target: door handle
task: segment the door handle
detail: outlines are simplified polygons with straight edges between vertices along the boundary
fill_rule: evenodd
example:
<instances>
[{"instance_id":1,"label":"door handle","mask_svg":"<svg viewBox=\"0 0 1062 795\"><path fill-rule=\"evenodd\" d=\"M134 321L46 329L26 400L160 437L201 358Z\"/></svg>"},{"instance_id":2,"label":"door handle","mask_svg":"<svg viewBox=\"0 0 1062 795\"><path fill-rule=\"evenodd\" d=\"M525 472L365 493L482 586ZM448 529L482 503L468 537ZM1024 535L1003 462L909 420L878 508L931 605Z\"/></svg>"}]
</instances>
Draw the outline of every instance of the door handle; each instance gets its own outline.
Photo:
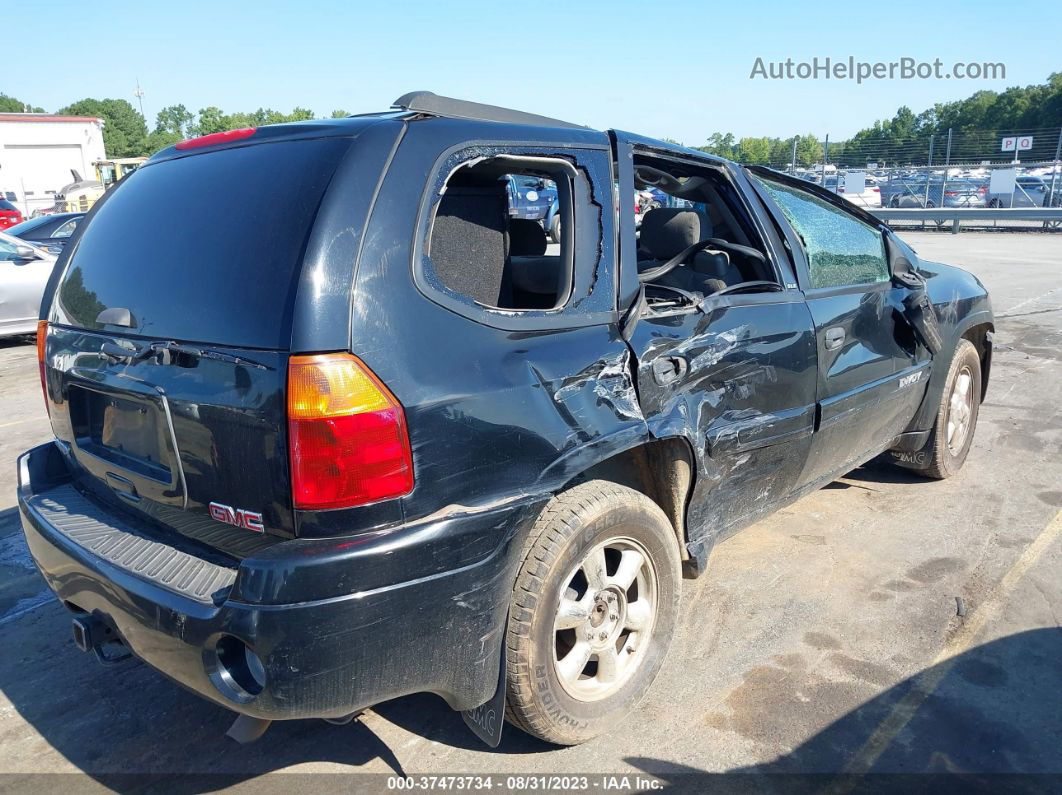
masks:
<instances>
[{"instance_id":1,"label":"door handle","mask_svg":"<svg viewBox=\"0 0 1062 795\"><path fill-rule=\"evenodd\" d=\"M652 361L652 368L654 379L658 384L663 385L669 384L674 382L687 372L688 368L688 362L684 357L678 356L662 356Z\"/></svg>"},{"instance_id":2,"label":"door handle","mask_svg":"<svg viewBox=\"0 0 1062 795\"><path fill-rule=\"evenodd\" d=\"M844 342L846 334L842 327L833 327L826 330L824 337L826 350L834 350L840 347Z\"/></svg>"}]
</instances>

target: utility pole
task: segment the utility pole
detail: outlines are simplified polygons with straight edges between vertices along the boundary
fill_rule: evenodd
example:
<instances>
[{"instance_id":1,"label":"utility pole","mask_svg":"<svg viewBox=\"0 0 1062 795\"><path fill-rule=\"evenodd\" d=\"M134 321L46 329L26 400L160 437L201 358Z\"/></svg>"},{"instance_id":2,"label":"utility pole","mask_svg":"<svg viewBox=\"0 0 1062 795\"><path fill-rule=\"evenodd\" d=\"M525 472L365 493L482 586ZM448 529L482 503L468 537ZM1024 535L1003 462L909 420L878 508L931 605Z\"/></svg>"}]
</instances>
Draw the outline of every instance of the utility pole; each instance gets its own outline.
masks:
<instances>
[{"instance_id":1,"label":"utility pole","mask_svg":"<svg viewBox=\"0 0 1062 795\"><path fill-rule=\"evenodd\" d=\"M795 174L796 164L797 151L797 147L799 136L794 136L792 144L790 170L790 174Z\"/></svg>"},{"instance_id":2,"label":"utility pole","mask_svg":"<svg viewBox=\"0 0 1062 795\"><path fill-rule=\"evenodd\" d=\"M136 89L133 95L138 99L140 110L141 116L144 117L144 112L143 107L142 98L145 92L140 88L138 77L136 83ZM146 123L146 116L145 121Z\"/></svg>"}]
</instances>

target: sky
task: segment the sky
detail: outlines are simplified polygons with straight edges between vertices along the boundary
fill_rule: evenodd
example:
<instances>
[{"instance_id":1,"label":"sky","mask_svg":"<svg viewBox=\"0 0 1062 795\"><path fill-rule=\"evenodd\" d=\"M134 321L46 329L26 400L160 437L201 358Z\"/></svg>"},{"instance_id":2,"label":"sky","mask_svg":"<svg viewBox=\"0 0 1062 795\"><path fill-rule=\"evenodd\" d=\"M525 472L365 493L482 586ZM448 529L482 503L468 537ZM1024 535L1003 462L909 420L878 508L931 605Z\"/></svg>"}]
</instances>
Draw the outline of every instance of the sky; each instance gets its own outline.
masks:
<instances>
[{"instance_id":1,"label":"sky","mask_svg":"<svg viewBox=\"0 0 1062 795\"><path fill-rule=\"evenodd\" d=\"M784 137L806 133L841 139L906 105L917 113L937 102L962 98L978 90L1039 83L1062 67L1062 1L946 2L740 2L533 0L519 2L376 0L370 3L303 0L125 2L52 0L4 4L5 41L25 43L20 56L7 62L0 79L0 91L51 111L84 97L135 99L138 79L150 128L160 107L183 103L191 112L213 104L227 112L269 107L286 112L299 105L328 116L335 108L357 113L384 110L404 92L421 90L520 109L605 129L612 127L698 146L713 132ZM1007 79L848 80L769 80L749 77L758 57L765 62L849 59L866 62L941 59L947 72L955 62L1004 62Z\"/></svg>"}]
</instances>

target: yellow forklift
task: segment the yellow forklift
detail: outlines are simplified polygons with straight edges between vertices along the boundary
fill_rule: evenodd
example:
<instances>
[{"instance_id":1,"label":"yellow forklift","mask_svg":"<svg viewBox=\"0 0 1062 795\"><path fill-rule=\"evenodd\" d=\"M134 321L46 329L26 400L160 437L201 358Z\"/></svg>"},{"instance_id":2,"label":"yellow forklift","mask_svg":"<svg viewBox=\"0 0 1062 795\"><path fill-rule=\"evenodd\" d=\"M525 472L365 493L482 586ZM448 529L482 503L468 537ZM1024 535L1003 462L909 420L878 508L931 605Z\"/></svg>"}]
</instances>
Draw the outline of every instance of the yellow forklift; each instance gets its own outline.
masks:
<instances>
[{"instance_id":1,"label":"yellow forklift","mask_svg":"<svg viewBox=\"0 0 1062 795\"><path fill-rule=\"evenodd\" d=\"M56 202L52 212L87 212L98 199L103 196L104 192L123 178L137 169L146 161L147 157L131 157L100 160L92 162L96 173L96 180L84 180L76 170L72 170L73 182L63 187L56 195Z\"/></svg>"}]
</instances>

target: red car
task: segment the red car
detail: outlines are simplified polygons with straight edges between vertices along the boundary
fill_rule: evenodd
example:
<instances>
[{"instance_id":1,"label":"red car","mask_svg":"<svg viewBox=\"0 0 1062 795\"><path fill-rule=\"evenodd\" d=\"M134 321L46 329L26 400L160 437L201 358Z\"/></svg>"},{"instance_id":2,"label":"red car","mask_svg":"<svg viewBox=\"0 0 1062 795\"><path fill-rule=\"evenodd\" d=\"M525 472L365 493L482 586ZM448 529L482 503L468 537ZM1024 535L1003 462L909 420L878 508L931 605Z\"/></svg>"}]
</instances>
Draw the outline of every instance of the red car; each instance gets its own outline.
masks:
<instances>
[{"instance_id":1,"label":"red car","mask_svg":"<svg viewBox=\"0 0 1062 795\"><path fill-rule=\"evenodd\" d=\"M22 222L23 218L22 213L12 204L6 200L0 199L0 231L14 225Z\"/></svg>"}]
</instances>

